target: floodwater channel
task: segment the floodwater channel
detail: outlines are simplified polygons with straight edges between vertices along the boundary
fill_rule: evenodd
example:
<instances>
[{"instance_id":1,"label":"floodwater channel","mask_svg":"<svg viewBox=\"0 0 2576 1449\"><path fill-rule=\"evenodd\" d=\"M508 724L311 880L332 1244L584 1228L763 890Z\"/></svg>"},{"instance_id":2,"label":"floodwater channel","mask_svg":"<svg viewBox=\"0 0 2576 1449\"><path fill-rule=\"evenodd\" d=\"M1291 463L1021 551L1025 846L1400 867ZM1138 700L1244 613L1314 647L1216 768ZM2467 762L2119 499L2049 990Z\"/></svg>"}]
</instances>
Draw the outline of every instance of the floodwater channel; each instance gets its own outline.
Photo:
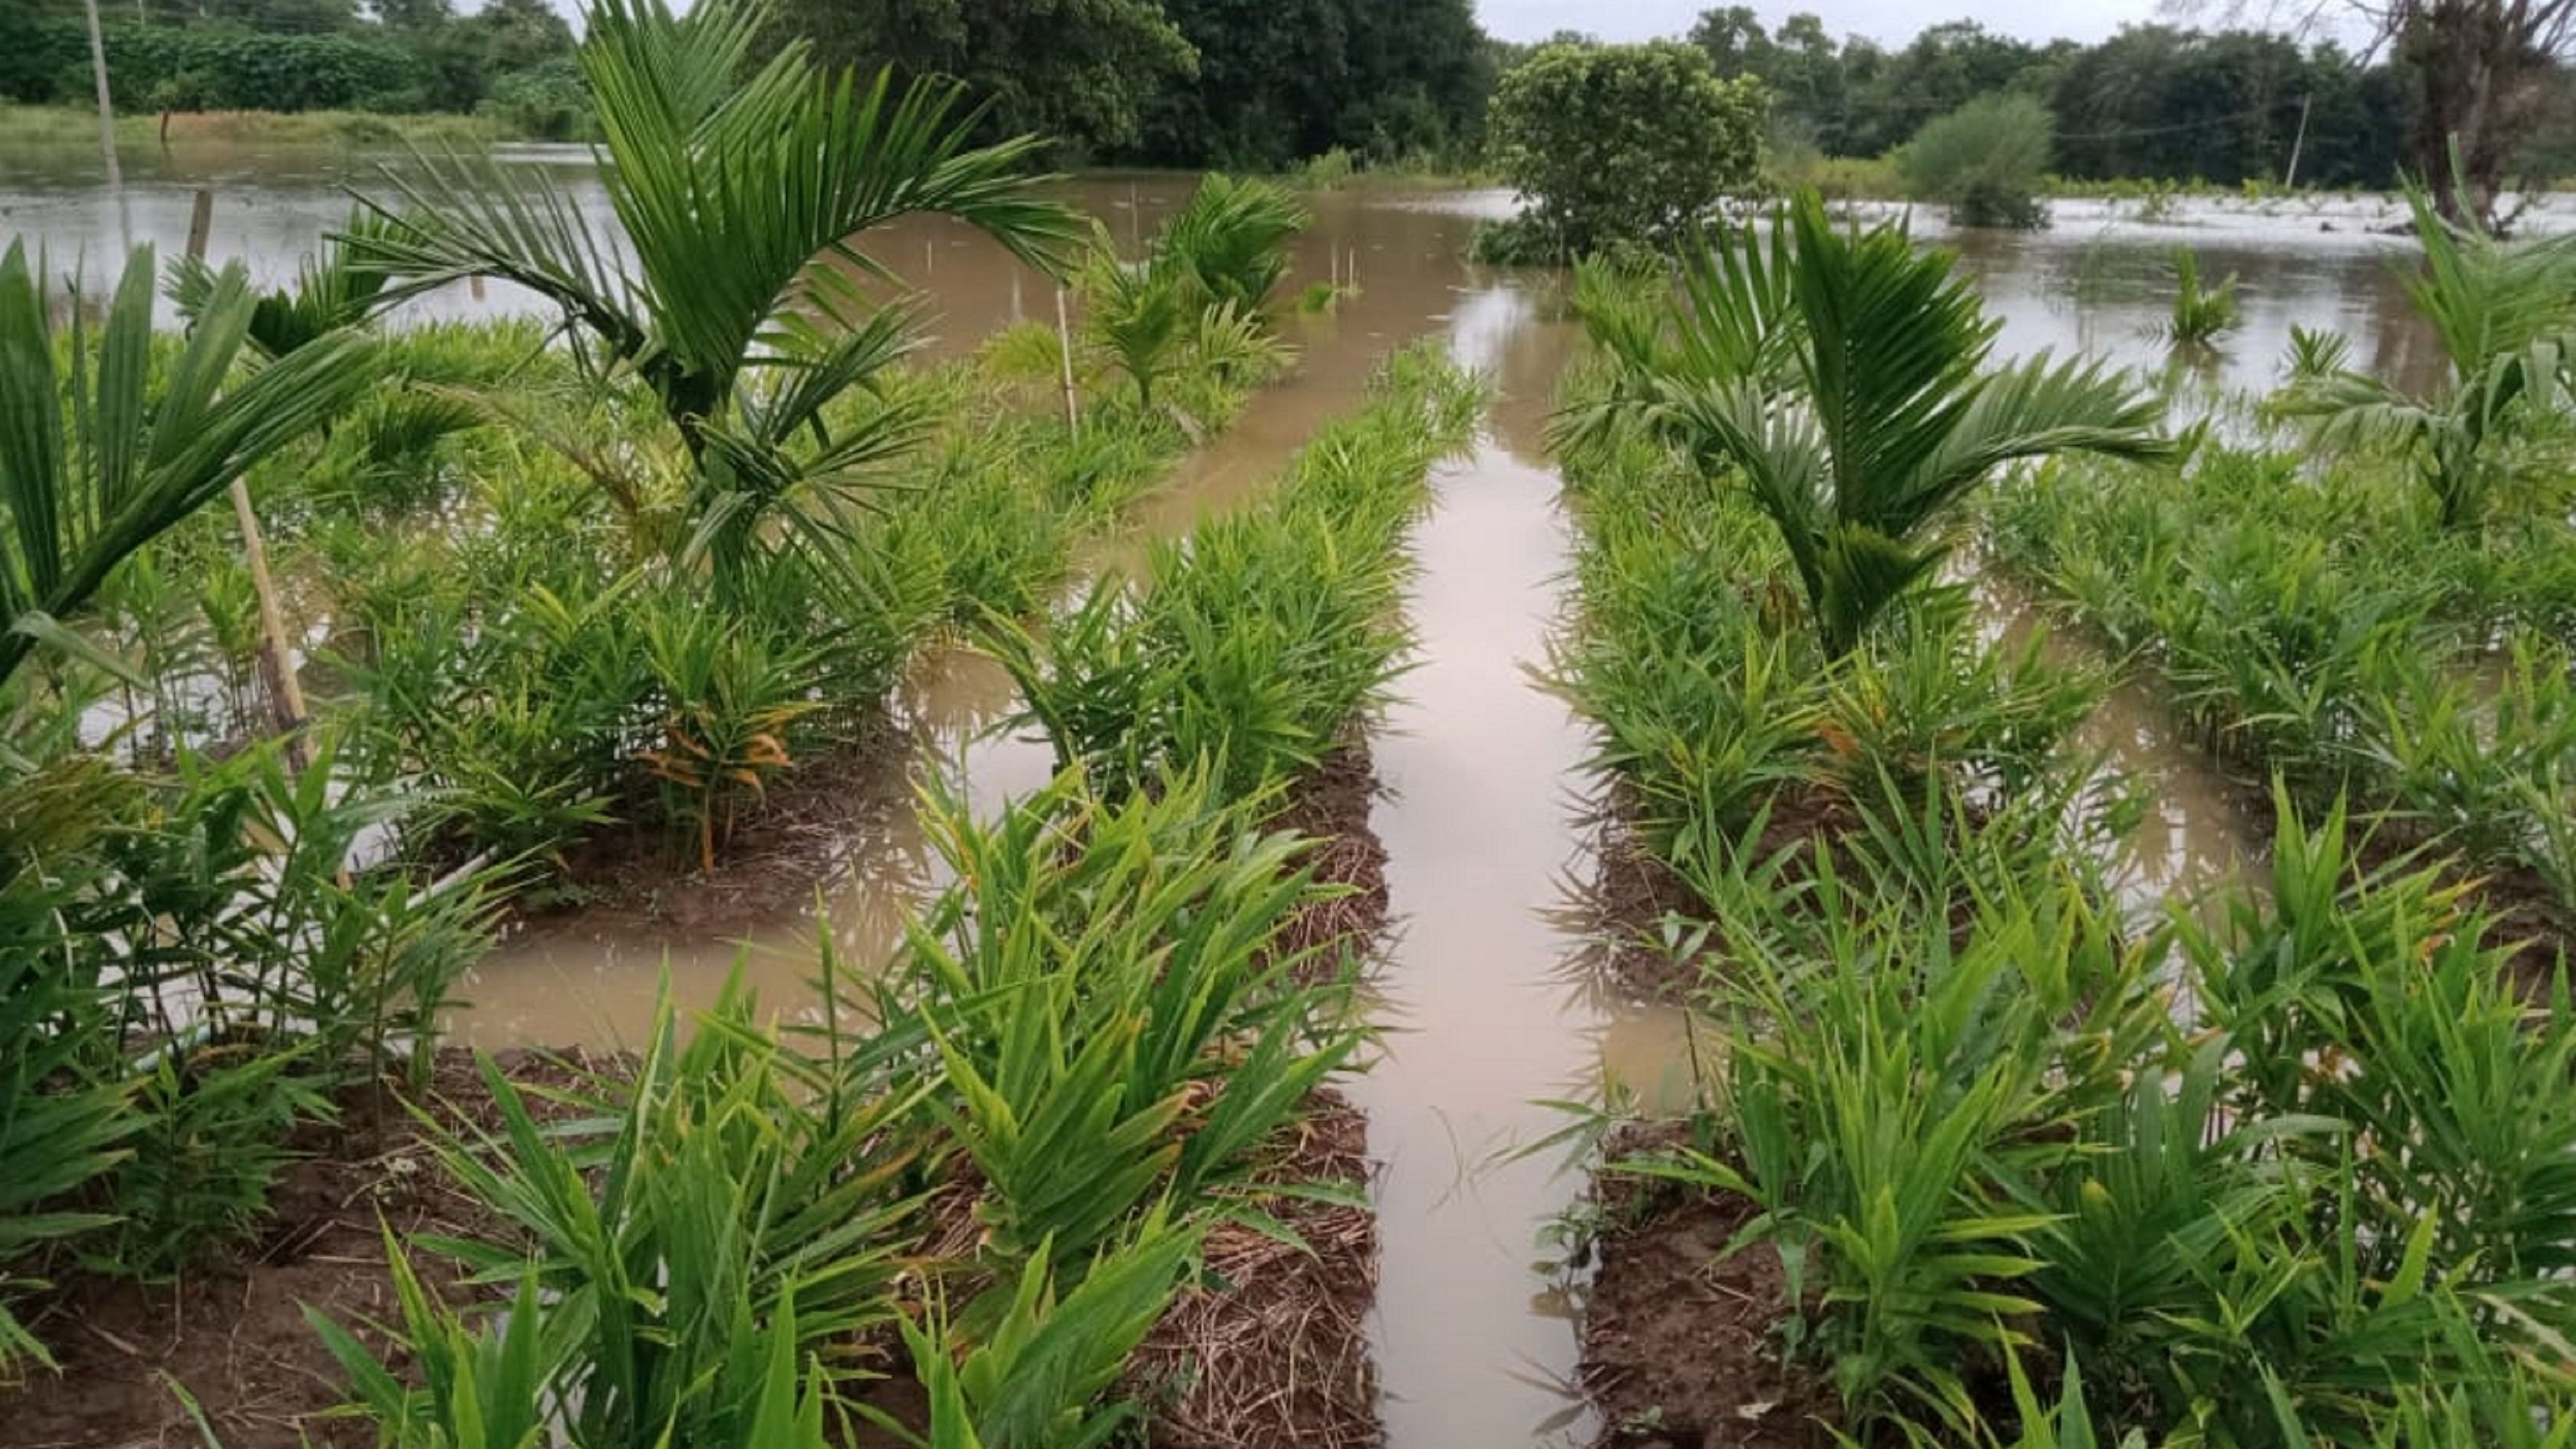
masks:
<instances>
[{"instance_id":1,"label":"floodwater channel","mask_svg":"<svg viewBox=\"0 0 2576 1449\"><path fill-rule=\"evenodd\" d=\"M1359 290L1331 312L1285 323L1302 360L1090 555L1097 565L1252 497L1322 420L1357 405L1376 360L1403 343L1434 334L1490 379L1494 400L1474 450L1437 472L1409 608L1422 650L1375 742L1395 929L1378 982L1389 1036L1374 1069L1352 1089L1371 1115L1384 1255L1377 1338L1391 1443L1401 1448L1589 1442L1572 1376L1577 1352L1571 1309L1539 1271L1540 1233L1580 1188L1557 1152L1522 1152L1564 1124L1544 1100L1589 1096L1609 1083L1653 1098L1671 1092L1689 1054L1676 1017L1622 1000L1584 975L1570 882L1589 880L1579 724L1530 678L1558 616L1570 534L1541 438L1558 375L1577 338L1549 278L1475 270L1460 260L1474 220L1508 204L1494 193L1409 194L1362 189L1320 195L1288 289L1355 272ZM809 1013L818 935L856 972L887 960L907 912L940 887L913 806L934 771L984 813L1044 781L1047 747L990 732L1013 704L1006 678L974 656L935 650L902 689L896 711L914 746L852 786L867 802L809 905L768 918L698 928L638 917L572 916L520 931L471 974L453 1030L471 1045L631 1046L645 1034L664 978L683 1005L704 1004L738 961L774 1009ZM2210 364L2224 388L2272 384L2293 324L2346 332L2359 362L2404 379L2432 357L2394 282L2387 239L2301 217L2164 227L2083 212L2044 234L1960 242L2014 353L2074 349L2160 367L2171 248L2192 244L2212 277L2240 274L2245 324ZM194 187L217 190L212 255L277 278L345 215L354 162L306 160L289 169L254 154L131 165L128 197L137 237L177 249ZM2215 884L2262 836L2145 694L2120 692L2091 724L2086 741L2146 785L2151 807L2123 880L2140 902ZM942 348L962 348L1012 321L1053 318L1052 289L979 238L942 223L902 223L872 238L871 250L923 293ZM0 163L0 225L98 273L116 238L116 211L73 163ZM1188 194L1188 178L1114 176L1068 183L1068 192L1124 238L1148 233ZM579 155L529 152L594 206L605 203ZM435 297L423 312L447 316L514 305L500 295Z\"/></svg>"}]
</instances>

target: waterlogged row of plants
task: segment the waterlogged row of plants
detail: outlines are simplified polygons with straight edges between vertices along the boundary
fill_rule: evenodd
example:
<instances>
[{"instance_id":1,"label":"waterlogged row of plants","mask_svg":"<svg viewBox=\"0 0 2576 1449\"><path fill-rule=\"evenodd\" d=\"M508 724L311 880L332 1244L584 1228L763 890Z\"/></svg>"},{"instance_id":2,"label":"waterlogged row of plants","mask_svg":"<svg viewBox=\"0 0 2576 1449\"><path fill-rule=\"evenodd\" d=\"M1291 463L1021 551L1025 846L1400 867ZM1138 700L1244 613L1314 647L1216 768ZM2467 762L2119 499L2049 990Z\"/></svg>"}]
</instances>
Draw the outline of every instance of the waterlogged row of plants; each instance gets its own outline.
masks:
<instances>
[{"instance_id":1,"label":"waterlogged row of plants","mask_svg":"<svg viewBox=\"0 0 2576 1449\"><path fill-rule=\"evenodd\" d=\"M2517 974L2481 899L2436 869L2364 846L2374 823L2285 779L2267 874L2168 917L2123 915L2101 865L2130 813L2068 738L2109 677L1975 630L1967 585L1944 581L1966 499L2012 461L2057 458L2038 497L2073 538L2179 497L2233 500L2237 520L2281 518L2293 489L2342 520L2370 511L2287 470L2248 474L2212 445L2177 449L2125 380L2058 364L1991 365L1992 328L1950 262L1887 231L1844 232L1803 201L1770 231L1685 256L1674 282L1587 271L1578 292L1597 352L1568 382L1560 447L1583 536L1558 682L1603 740L1595 764L1650 870L1607 901L1698 1024L1698 1108L1675 1121L1602 1121L1594 1195L1571 1227L1595 1256L1585 1327L1587 1381L1619 1442L2352 1445L2557 1444L2576 1420L2566 1346L2576 1315L2565 1272L2576 1245L2576 1027L2556 971ZM2220 555L2200 536L2155 551L2105 540L2092 578L2190 578L2275 599L2261 547Z\"/></svg>"},{"instance_id":2,"label":"waterlogged row of plants","mask_svg":"<svg viewBox=\"0 0 2576 1449\"><path fill-rule=\"evenodd\" d=\"M209 1281L237 1274L245 1305L309 1288L337 1322L381 1299L384 1245L343 1230L374 1210L429 1257L394 1324L330 1340L370 1418L396 1443L518 1442L538 1424L583 1443L807 1443L914 1332L940 1443L1072 1443L1119 1416L1094 1402L1196 1262L1222 1187L1259 1168L1270 1128L1348 1051L1325 940L1271 943L1272 927L1340 899L1256 839L1251 787L1179 758L1147 794L1066 782L996 827L934 811L963 892L930 914L881 990L834 986L824 1047L776 1040L740 997L595 1074L535 1061L475 1073L438 1046L438 1026L501 911L580 894L624 850L664 875L712 865L786 791L834 786L915 647L946 630L1006 632L1050 609L1077 550L1285 360L1268 308L1304 215L1275 188L1214 178L1138 258L1041 194L1026 141L979 147L950 89L860 84L758 43L759 8L717 0L680 17L653 3L600 7L580 53L606 131L613 248L551 177L448 155L367 206L286 289L258 295L240 269L132 257L103 309L68 305L47 262L13 245L0 262L0 872L0 1381L43 1438L121 1440L169 1427L116 1332L175 1333L173 1392L236 1444L292 1441L330 1376L257 1329L285 1388L227 1351L188 1356ZM967 221L1078 293L1080 329L1014 328L960 363L918 364L918 323L851 239L916 211ZM1009 975L1071 911L1101 913L1090 941L1166 1005L1155 1035L1128 1031L1145 998L1056 980L1058 1022L1003 1046L1043 990ZM387 326L400 303L471 277L525 288L548 320L453 327ZM1220 1091L1222 1054L1266 1037L1270 1086ZM1071 1073L1133 1074L1104 1117ZM457 1273L523 1301L493 1327ZM1166 972L1176 952L1257 957L1229 984L1222 960ZM271 738L300 674L312 717ZM1079 1063L1015 1056L1101 1039ZM1018 851L1015 877L965 863ZM1403 449L1352 466L1427 467ZM163 290L185 326L155 333ZM360 1362L395 1341L392 1378ZM259 658L280 633L302 661ZM239 479L232 518L205 509Z\"/></svg>"},{"instance_id":3,"label":"waterlogged row of plants","mask_svg":"<svg viewBox=\"0 0 2576 1449\"><path fill-rule=\"evenodd\" d=\"M864 1426L938 1446L1100 1444L1142 1419L1167 1444L1315 1442L1279 1419L1283 1376L1329 1368L1332 1443L1367 1435L1375 1400L1358 1313L1336 1319L1339 1341L1274 1342L1226 1315L1239 1276L1260 1267L1321 1300L1368 1281L1373 1264L1354 1114L1324 1089L1367 1036L1353 992L1379 917L1347 910L1355 885L1322 878L1330 847L1284 826L1326 755L1354 745L1409 646L1396 610L1430 465L1464 441L1478 407L1473 383L1427 350L1398 357L1368 410L1319 434L1269 500L1154 554L1138 578L1104 580L1039 629L987 614L1068 768L990 824L937 786L925 806L927 831L955 883L910 924L894 962L863 983L823 954L812 1026L785 1030L738 985L685 1023L666 1005L641 1056L588 1067L482 1064L420 1118L421 1154L471 1207L459 1229L384 1238L390 1321L310 1313L362 1423L389 1443L842 1445ZM249 1065L229 1070L177 1049L160 1055L188 1117L139 1128L130 1082L106 1078L78 1091L135 990L38 974L25 1023L46 1088L11 1100L12 1162L45 1160L48 1176L11 1178L11 1226L55 1240L38 1262L110 1263L145 1231L168 1234L171 1271L209 1252L214 1224L156 1213L227 1205L234 1234L257 1221L266 1182L287 1169L286 1117L327 1117L349 1013L290 969L268 982L228 983L263 1026L227 1039ZM100 881L17 877L9 897L13 941L101 896ZM263 1101L272 1139L245 1145L241 1106ZM138 1134L166 1132L175 1157L146 1154ZM15 1346L42 1365L46 1347L23 1330Z\"/></svg>"},{"instance_id":4,"label":"waterlogged row of plants","mask_svg":"<svg viewBox=\"0 0 2576 1449\"><path fill-rule=\"evenodd\" d=\"M1275 192L1218 180L1204 188L1139 266L1100 254L1079 273L1086 298L1147 275L1188 327L1139 352L1114 305L1096 305L1070 359L1052 328L1032 324L997 335L969 361L922 366L905 309L884 308L838 347L854 381L792 424L829 439L828 453L754 492L713 499L652 394L630 375L599 380L532 321L406 327L373 343L385 386L252 472L297 637L314 641L319 734L339 739L343 777L401 783L419 805L392 822L394 848L411 860L508 860L556 896L577 885L574 855L609 832L686 846L670 858L711 869L738 822L805 765L843 763L921 642L993 612L1025 617L1059 586L1081 538L1109 528L1187 446L1225 424L1287 354L1261 310L1303 217ZM131 667L64 676L109 707L70 697L55 717L94 741L105 721L138 760L237 745L269 728L257 601L230 517L199 513L126 562L85 605L89 639ZM301 346L288 307L321 309L359 325L383 281L343 242L297 290L253 308L252 348L283 357ZM175 290L202 324L213 285L198 267ZM1059 374L1069 367L1084 416L1068 425ZM1180 267L1217 280L1205 291L1171 279ZM1249 255L1210 257L1206 234Z\"/></svg>"},{"instance_id":5,"label":"waterlogged row of plants","mask_svg":"<svg viewBox=\"0 0 2576 1449\"><path fill-rule=\"evenodd\" d=\"M2438 390L2418 398L2345 368L2340 338L2299 337L2286 386L2257 409L2273 425L2238 443L2204 442L2180 468L2054 468L2001 491L1988 506L1991 560L2040 588L2120 659L2153 675L2208 754L2245 773L2275 778L2311 814L2346 796L2369 812L2374 856L2430 847L2486 879L2486 897L2521 942L2536 978L2552 971L2576 905L2576 553L2567 536L2565 482L2571 455L2565 344L2576 324L2576 246L2560 238L2513 244L2454 233L2419 209L2425 264L2408 286L2447 364Z\"/></svg>"}]
</instances>

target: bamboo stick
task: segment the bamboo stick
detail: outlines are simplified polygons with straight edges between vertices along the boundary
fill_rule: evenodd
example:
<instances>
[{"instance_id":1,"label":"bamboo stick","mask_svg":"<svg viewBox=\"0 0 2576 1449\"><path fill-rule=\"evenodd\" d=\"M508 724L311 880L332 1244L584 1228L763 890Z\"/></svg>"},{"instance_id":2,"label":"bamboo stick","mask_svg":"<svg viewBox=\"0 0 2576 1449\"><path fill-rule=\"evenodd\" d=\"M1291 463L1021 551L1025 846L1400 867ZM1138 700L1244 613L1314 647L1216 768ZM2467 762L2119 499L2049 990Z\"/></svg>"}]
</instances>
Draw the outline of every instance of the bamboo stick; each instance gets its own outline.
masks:
<instances>
[{"instance_id":1,"label":"bamboo stick","mask_svg":"<svg viewBox=\"0 0 2576 1449\"><path fill-rule=\"evenodd\" d=\"M1073 353L1066 291L1061 285L1056 288L1056 307L1060 344L1061 378L1069 431L1078 436L1080 427L1079 406L1074 380Z\"/></svg>"},{"instance_id":2,"label":"bamboo stick","mask_svg":"<svg viewBox=\"0 0 2576 1449\"><path fill-rule=\"evenodd\" d=\"M292 649L264 546L264 535L245 479L236 476L229 485L229 494L242 539L245 560L252 577L261 621L261 668L277 730L284 736L286 759L290 769L300 773L310 762L309 743L304 734L308 716ZM193 260L204 261L213 203L212 191L200 188L195 197L188 240L188 254Z\"/></svg>"}]
</instances>

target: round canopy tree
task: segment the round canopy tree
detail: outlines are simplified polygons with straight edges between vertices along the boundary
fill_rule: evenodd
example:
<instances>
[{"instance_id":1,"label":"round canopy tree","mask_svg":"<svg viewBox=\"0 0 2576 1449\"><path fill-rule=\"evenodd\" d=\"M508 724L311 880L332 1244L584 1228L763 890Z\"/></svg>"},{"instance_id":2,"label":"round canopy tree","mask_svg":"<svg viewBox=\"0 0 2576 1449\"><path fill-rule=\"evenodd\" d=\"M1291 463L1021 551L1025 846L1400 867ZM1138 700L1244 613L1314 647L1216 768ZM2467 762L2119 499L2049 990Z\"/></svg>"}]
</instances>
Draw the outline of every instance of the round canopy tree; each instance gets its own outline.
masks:
<instances>
[{"instance_id":1,"label":"round canopy tree","mask_svg":"<svg viewBox=\"0 0 2576 1449\"><path fill-rule=\"evenodd\" d=\"M1704 217L1724 195L1754 180L1767 99L1758 80L1721 80L1702 49L1675 41L1634 45L1550 44L1501 78L1488 116L1496 165L1528 206L1528 221L1553 256L1581 255L1615 241L1659 242Z\"/></svg>"}]
</instances>

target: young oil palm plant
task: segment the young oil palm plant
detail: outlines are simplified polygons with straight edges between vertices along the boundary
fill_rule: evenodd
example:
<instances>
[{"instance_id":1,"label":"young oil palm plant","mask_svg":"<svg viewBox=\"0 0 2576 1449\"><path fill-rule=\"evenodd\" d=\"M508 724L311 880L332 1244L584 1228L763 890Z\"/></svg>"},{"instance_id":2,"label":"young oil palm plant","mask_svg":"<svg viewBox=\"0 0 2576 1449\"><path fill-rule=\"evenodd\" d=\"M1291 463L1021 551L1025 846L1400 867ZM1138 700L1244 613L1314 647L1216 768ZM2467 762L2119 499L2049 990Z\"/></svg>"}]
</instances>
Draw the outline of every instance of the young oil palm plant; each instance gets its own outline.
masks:
<instances>
[{"instance_id":1,"label":"young oil palm plant","mask_svg":"<svg viewBox=\"0 0 2576 1449\"><path fill-rule=\"evenodd\" d=\"M344 329L324 335L293 355L230 384L257 305L239 268L219 273L207 287L197 324L167 360L156 363L151 325L156 268L150 248L135 250L94 336L75 308L67 348L59 344L42 280L45 264L14 242L0 262L0 504L8 521L0 535L0 680L3 685L40 642L82 649L64 623L93 598L119 564L208 503L236 477L349 406L369 385L374 346Z\"/></svg>"},{"instance_id":2,"label":"young oil palm plant","mask_svg":"<svg viewBox=\"0 0 2576 1449\"><path fill-rule=\"evenodd\" d=\"M854 279L883 273L853 239L893 218L912 213L948 214L983 230L1021 260L1057 272L1083 235L1069 210L1039 196L1027 168L1038 144L1033 137L978 148L956 87L924 80L898 92L887 75L868 84L819 72L801 40L761 56L769 15L763 0L708 0L679 15L663 0L598 0L579 57L602 126L602 178L621 236L604 237L570 194L541 176L505 171L488 159L422 159L418 180L398 180L402 217L381 236L348 238L361 260L396 272L395 299L479 275L515 283L553 304L596 361L639 377L675 428L694 472L687 554L710 561L722 591L778 522L808 536L836 534L850 504L872 484L874 466L918 436L919 416L901 407L869 410L836 431L824 410L910 350L913 332L902 309L873 309Z\"/></svg>"},{"instance_id":3,"label":"young oil palm plant","mask_svg":"<svg viewBox=\"0 0 2576 1449\"><path fill-rule=\"evenodd\" d=\"M1136 385L1139 407L1149 413L1154 408L1156 385L1177 367L1197 311L1184 279L1159 260L1138 264L1125 263L1104 248L1097 258L1086 287L1090 304L1088 330L1114 363Z\"/></svg>"},{"instance_id":4,"label":"young oil palm plant","mask_svg":"<svg viewBox=\"0 0 2576 1449\"><path fill-rule=\"evenodd\" d=\"M2177 289L2167 330L2170 340L2179 346L2206 347L2239 324L2237 297L2240 278L2232 271L2214 288L2204 284L2198 255L2188 248L2176 248L2173 259Z\"/></svg>"},{"instance_id":5,"label":"young oil palm plant","mask_svg":"<svg viewBox=\"0 0 2576 1449\"><path fill-rule=\"evenodd\" d=\"M1191 281L1198 300L1208 306L1231 306L1240 316L1259 317L1289 265L1289 245L1308 223L1308 214L1287 191L1269 182L1211 174L1167 226L1157 244L1157 252Z\"/></svg>"},{"instance_id":6,"label":"young oil palm plant","mask_svg":"<svg viewBox=\"0 0 2576 1449\"><path fill-rule=\"evenodd\" d=\"M263 359L275 361L340 330L361 327L386 307L390 275L366 256L367 243L401 233L404 223L361 206L353 210L340 240L326 239L316 252L301 260L292 283L256 297L247 332L248 343ZM386 348L387 363L397 385L378 389L332 431L348 441L349 455L362 461L361 476L390 494L425 470L417 464L442 439L482 421L482 413L456 391L413 386L422 379L412 359L421 349L396 343ZM213 297L222 272L201 258L184 255L172 264L165 291L182 316L193 326Z\"/></svg>"},{"instance_id":7,"label":"young oil palm plant","mask_svg":"<svg viewBox=\"0 0 2576 1449\"><path fill-rule=\"evenodd\" d=\"M1775 214L1767 234L1713 238L1709 258L1690 261L1681 300L1683 345L1648 362L1642 409L1710 480L1739 479L1782 537L1824 652L1847 656L1891 604L1934 572L1949 551L1943 518L1960 499L2006 464L2078 451L2136 459L2164 455L2156 404L2124 377L2095 365L2046 359L1990 371L1985 367L1997 331L1948 252L1920 252L1901 228L1890 224L1850 235L1836 229L1812 192Z\"/></svg>"},{"instance_id":8,"label":"young oil palm plant","mask_svg":"<svg viewBox=\"0 0 2576 1449\"><path fill-rule=\"evenodd\" d=\"M2503 449L2528 434L2535 419L2565 409L2570 393L2571 351L2576 351L2576 237L2553 237L2515 244L2451 225L2421 188L2408 192L2424 266L2404 279L2409 298L2440 340L2448 371L2444 386L2429 394L2411 393L2385 377L2349 367L2344 339L2295 333L2291 384L2274 405L2282 415L2313 421L2320 444L2373 444L2394 448L2411 458L2419 477L2436 499L2444 528L2464 527L2480 521L2496 484L2509 469Z\"/></svg>"},{"instance_id":9,"label":"young oil palm plant","mask_svg":"<svg viewBox=\"0 0 2576 1449\"><path fill-rule=\"evenodd\" d=\"M292 284L260 295L254 304L247 335L249 343L268 359L283 357L339 329L361 325L385 304L389 275L366 259L367 242L396 235L402 223L362 207L352 212L340 240L326 240L317 253L302 259ZM191 322L205 311L223 273L200 257L184 256L172 264L166 290L172 301Z\"/></svg>"}]
</instances>

